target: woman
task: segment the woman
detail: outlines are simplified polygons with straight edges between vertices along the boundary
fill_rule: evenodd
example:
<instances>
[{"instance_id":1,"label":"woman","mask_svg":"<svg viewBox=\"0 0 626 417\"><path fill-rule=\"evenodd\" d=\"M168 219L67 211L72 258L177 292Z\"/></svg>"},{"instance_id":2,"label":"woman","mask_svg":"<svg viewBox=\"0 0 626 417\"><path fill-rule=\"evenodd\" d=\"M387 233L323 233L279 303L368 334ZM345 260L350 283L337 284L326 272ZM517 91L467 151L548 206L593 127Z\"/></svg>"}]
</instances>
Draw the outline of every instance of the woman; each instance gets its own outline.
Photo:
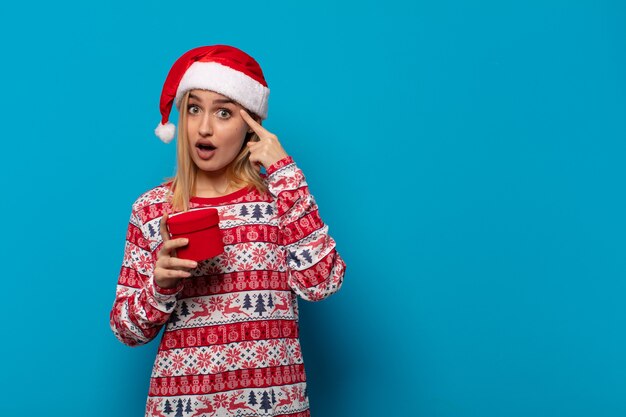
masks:
<instances>
[{"instance_id":1,"label":"woman","mask_svg":"<svg viewBox=\"0 0 626 417\"><path fill-rule=\"evenodd\" d=\"M267 117L268 87L258 63L243 51L226 45L215 45L191 49L175 62L165 82L161 98L162 120L155 132L166 142L173 138L174 126L167 121L173 103L179 110L176 175L173 180L143 193L133 205L115 300L110 316L111 328L118 339L131 347L147 343L165 326L152 372L145 416L310 416L304 368L299 340L297 296L309 301L321 300L340 289L345 271L345 263L337 252L301 171L283 149L275 135L263 128L260 122ZM204 207L217 208L224 246L222 255L199 262L176 257L176 249L187 245L186 239L170 239L165 223L169 213Z\"/></svg>"}]
</instances>

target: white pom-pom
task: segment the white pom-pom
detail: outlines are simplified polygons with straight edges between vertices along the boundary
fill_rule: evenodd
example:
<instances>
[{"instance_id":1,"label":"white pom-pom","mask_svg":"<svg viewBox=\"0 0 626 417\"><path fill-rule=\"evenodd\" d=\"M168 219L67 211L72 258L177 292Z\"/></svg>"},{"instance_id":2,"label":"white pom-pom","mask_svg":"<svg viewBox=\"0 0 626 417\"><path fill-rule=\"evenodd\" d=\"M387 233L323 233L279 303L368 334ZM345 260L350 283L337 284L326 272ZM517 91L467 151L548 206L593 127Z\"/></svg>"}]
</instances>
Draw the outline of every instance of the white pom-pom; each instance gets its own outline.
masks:
<instances>
[{"instance_id":1,"label":"white pom-pom","mask_svg":"<svg viewBox=\"0 0 626 417\"><path fill-rule=\"evenodd\" d=\"M175 135L176 129L175 125L171 122L167 122L164 126L161 122L156 128L155 131L156 136L158 136L163 142L167 143L171 142Z\"/></svg>"}]
</instances>

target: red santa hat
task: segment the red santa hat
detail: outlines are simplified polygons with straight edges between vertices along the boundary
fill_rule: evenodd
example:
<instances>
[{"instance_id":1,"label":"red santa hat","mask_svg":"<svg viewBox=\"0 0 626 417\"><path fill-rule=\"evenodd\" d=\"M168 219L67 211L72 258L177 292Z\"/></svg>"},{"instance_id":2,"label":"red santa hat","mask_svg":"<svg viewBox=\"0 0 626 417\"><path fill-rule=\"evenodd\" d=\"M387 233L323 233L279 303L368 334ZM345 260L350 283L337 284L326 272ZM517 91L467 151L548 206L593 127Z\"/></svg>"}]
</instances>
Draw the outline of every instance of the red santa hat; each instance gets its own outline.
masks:
<instances>
[{"instance_id":1,"label":"red santa hat","mask_svg":"<svg viewBox=\"0 0 626 417\"><path fill-rule=\"evenodd\" d=\"M244 52L234 47L225 45L214 45L195 48L182 55L173 65L168 74L163 87L160 100L161 121L155 130L155 134L164 142L168 143L174 138L176 129L174 124L168 121L173 102L179 111L181 99L188 90L197 89L210 90L228 97L236 101L248 110L266 120L267 115L269 90L260 66L253 58Z\"/></svg>"}]
</instances>

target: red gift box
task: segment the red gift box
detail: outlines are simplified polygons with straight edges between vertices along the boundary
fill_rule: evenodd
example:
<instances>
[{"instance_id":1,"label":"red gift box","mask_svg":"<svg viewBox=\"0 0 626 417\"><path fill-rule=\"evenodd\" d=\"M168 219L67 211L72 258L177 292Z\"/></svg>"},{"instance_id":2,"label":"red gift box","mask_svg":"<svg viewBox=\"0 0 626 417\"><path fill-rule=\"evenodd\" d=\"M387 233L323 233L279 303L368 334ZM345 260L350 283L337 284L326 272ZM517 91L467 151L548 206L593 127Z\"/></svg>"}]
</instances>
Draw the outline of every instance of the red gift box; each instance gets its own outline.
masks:
<instances>
[{"instance_id":1,"label":"red gift box","mask_svg":"<svg viewBox=\"0 0 626 417\"><path fill-rule=\"evenodd\" d=\"M212 208L206 209L196 209L185 212L176 213L169 216L166 223L172 239L181 238L189 238L188 245L176 249L177 257L184 259L199 261L205 260L216 256L224 252L224 248L221 230L219 228L219 216L217 210Z\"/></svg>"}]
</instances>

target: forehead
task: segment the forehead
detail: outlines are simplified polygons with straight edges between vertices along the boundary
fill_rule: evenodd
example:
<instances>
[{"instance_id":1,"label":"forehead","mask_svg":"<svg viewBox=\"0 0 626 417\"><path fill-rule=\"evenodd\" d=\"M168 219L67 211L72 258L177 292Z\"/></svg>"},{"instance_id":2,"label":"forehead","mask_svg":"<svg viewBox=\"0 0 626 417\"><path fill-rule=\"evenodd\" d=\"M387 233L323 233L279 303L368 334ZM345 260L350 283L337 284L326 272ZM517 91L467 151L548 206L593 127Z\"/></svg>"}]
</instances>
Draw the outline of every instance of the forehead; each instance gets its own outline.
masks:
<instances>
[{"instance_id":1,"label":"forehead","mask_svg":"<svg viewBox=\"0 0 626 417\"><path fill-rule=\"evenodd\" d=\"M233 104L237 104L236 102L228 97L210 90L194 89L190 91L190 99L198 100L204 102L212 102L216 101L221 103L232 102Z\"/></svg>"}]
</instances>

